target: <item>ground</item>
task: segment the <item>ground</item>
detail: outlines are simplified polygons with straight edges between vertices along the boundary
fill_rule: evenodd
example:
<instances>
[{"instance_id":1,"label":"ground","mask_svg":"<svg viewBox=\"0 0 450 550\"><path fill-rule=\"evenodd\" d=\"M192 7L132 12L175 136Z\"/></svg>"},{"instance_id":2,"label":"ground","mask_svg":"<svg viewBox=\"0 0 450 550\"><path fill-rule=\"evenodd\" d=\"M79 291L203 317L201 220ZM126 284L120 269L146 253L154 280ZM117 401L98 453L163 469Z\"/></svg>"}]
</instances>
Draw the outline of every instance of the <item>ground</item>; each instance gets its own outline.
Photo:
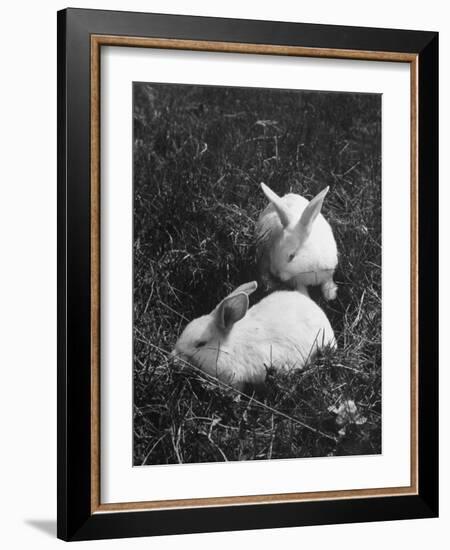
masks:
<instances>
[{"instance_id":1,"label":"ground","mask_svg":"<svg viewBox=\"0 0 450 550\"><path fill-rule=\"evenodd\" d=\"M381 96L368 94L302 92L134 83L134 465L381 453ZM318 291L311 294L328 315L337 337L338 350L321 353L306 369L285 376L269 372L265 392L248 397L222 387L185 367L173 365L168 355L186 322L210 311L235 286L257 278L254 243L254 224L266 201L258 185L263 181L278 193L297 192L310 199L327 185L331 186L322 211L333 228L339 251L339 264L335 278L338 285L338 299L326 303ZM336 411L345 409L353 400L359 413L343 416ZM262 298L262 290L251 296L251 304Z\"/></svg>"}]
</instances>

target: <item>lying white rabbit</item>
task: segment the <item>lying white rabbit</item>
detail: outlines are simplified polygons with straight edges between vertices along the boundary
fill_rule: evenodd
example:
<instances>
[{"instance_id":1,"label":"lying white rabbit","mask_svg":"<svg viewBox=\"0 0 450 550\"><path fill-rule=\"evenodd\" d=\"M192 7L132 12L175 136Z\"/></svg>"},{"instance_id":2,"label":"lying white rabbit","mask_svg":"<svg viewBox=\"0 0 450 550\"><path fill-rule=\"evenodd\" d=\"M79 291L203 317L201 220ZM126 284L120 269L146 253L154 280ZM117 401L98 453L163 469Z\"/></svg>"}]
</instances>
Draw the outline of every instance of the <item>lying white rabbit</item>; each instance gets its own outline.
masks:
<instances>
[{"instance_id":1,"label":"lying white rabbit","mask_svg":"<svg viewBox=\"0 0 450 550\"><path fill-rule=\"evenodd\" d=\"M337 287L333 280L333 276L337 263L337 248L331 227L320 212L323 201L330 187L324 189L310 201L297 194L290 194L280 197L262 182L262 189L270 203L261 214L257 223L256 230L257 254L259 258L259 267L261 279L269 288L273 287L274 280L279 280L307 295L307 286L321 285L323 295L328 301L337 297Z\"/></svg>"},{"instance_id":2,"label":"lying white rabbit","mask_svg":"<svg viewBox=\"0 0 450 550\"><path fill-rule=\"evenodd\" d=\"M258 284L254 281L239 287L223 300L219 304L210 314L197 318L188 324L176 343L172 356L180 357L210 375L241 391L245 385L260 386L265 382L267 368L282 369L302 369L321 347L335 346L334 334L327 317L320 307L308 297L294 291L279 291L271 294L249 309L248 295L256 290Z\"/></svg>"}]
</instances>

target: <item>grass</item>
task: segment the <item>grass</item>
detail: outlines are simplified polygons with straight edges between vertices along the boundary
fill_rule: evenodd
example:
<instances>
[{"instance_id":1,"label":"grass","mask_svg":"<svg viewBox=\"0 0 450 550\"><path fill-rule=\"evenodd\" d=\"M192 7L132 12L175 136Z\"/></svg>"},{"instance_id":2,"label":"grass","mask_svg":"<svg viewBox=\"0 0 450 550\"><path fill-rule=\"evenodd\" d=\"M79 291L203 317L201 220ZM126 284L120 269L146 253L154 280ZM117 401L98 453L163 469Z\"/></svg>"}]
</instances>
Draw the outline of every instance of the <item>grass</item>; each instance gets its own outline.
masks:
<instances>
[{"instance_id":1,"label":"grass","mask_svg":"<svg viewBox=\"0 0 450 550\"><path fill-rule=\"evenodd\" d=\"M160 464L381 453L381 99L378 95L282 91L134 83L134 465ZM305 370L282 375L269 371L264 395L242 395L186 366L174 365L167 356L187 321L210 311L235 286L257 278L253 237L255 222L266 201L258 186L262 180L281 195L292 190L310 198L330 184L323 211L334 231L340 255L336 279L339 288L337 301L325 303L317 290L311 294L328 315L338 340L338 350L320 353ZM360 425L350 422L342 430L330 408L352 399L367 422ZM261 289L251 296L251 304L263 298Z\"/></svg>"}]
</instances>

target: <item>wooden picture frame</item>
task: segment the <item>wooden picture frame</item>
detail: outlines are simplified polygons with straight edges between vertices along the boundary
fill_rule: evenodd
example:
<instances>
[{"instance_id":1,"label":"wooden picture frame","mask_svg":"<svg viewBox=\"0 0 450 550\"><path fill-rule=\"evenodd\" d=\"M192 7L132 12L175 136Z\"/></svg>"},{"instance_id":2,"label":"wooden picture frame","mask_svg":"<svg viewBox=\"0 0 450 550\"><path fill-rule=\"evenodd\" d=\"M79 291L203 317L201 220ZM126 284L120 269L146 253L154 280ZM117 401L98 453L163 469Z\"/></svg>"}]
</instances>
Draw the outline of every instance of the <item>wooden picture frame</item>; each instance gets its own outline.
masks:
<instances>
[{"instance_id":1,"label":"wooden picture frame","mask_svg":"<svg viewBox=\"0 0 450 550\"><path fill-rule=\"evenodd\" d=\"M58 12L58 538L75 540L264 528L432 517L438 515L438 333L437 236L438 218L438 34L430 32L348 27L75 9ZM100 335L100 53L102 46L133 47L320 58L388 61L410 64L411 70L411 467L411 485L406 487L194 499L103 504L100 498Z\"/></svg>"}]
</instances>

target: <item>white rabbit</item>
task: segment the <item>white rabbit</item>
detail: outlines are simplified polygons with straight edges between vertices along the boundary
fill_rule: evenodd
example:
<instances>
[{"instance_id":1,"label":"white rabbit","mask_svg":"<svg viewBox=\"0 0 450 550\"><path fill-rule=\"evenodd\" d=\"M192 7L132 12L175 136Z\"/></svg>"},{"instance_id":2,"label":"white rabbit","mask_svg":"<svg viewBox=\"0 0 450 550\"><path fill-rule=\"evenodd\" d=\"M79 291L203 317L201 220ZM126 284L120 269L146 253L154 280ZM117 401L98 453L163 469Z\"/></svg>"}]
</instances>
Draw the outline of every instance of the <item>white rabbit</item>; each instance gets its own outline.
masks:
<instances>
[{"instance_id":1,"label":"white rabbit","mask_svg":"<svg viewBox=\"0 0 450 550\"><path fill-rule=\"evenodd\" d=\"M337 263L337 248L331 227L320 212L325 197L330 187L324 189L310 201L297 194L290 194L280 197L262 182L262 190L271 203L261 213L256 226L256 237L260 276L267 286L272 287L275 278L308 295L307 286L320 284L324 298L331 301L337 297L337 287L333 280L333 276Z\"/></svg>"},{"instance_id":2,"label":"white rabbit","mask_svg":"<svg viewBox=\"0 0 450 550\"><path fill-rule=\"evenodd\" d=\"M219 304L211 313L198 318L188 324L176 343L172 356L180 357L210 375L239 390L243 389L245 385L260 386L265 382L267 368L272 367L277 370L284 369L302 369L319 349L328 345L334 347L335 343L334 334L328 319L320 307L307 296L293 291L279 291L271 294L249 309L249 296L257 287L257 282L253 281L239 287L223 300Z\"/></svg>"}]
</instances>

